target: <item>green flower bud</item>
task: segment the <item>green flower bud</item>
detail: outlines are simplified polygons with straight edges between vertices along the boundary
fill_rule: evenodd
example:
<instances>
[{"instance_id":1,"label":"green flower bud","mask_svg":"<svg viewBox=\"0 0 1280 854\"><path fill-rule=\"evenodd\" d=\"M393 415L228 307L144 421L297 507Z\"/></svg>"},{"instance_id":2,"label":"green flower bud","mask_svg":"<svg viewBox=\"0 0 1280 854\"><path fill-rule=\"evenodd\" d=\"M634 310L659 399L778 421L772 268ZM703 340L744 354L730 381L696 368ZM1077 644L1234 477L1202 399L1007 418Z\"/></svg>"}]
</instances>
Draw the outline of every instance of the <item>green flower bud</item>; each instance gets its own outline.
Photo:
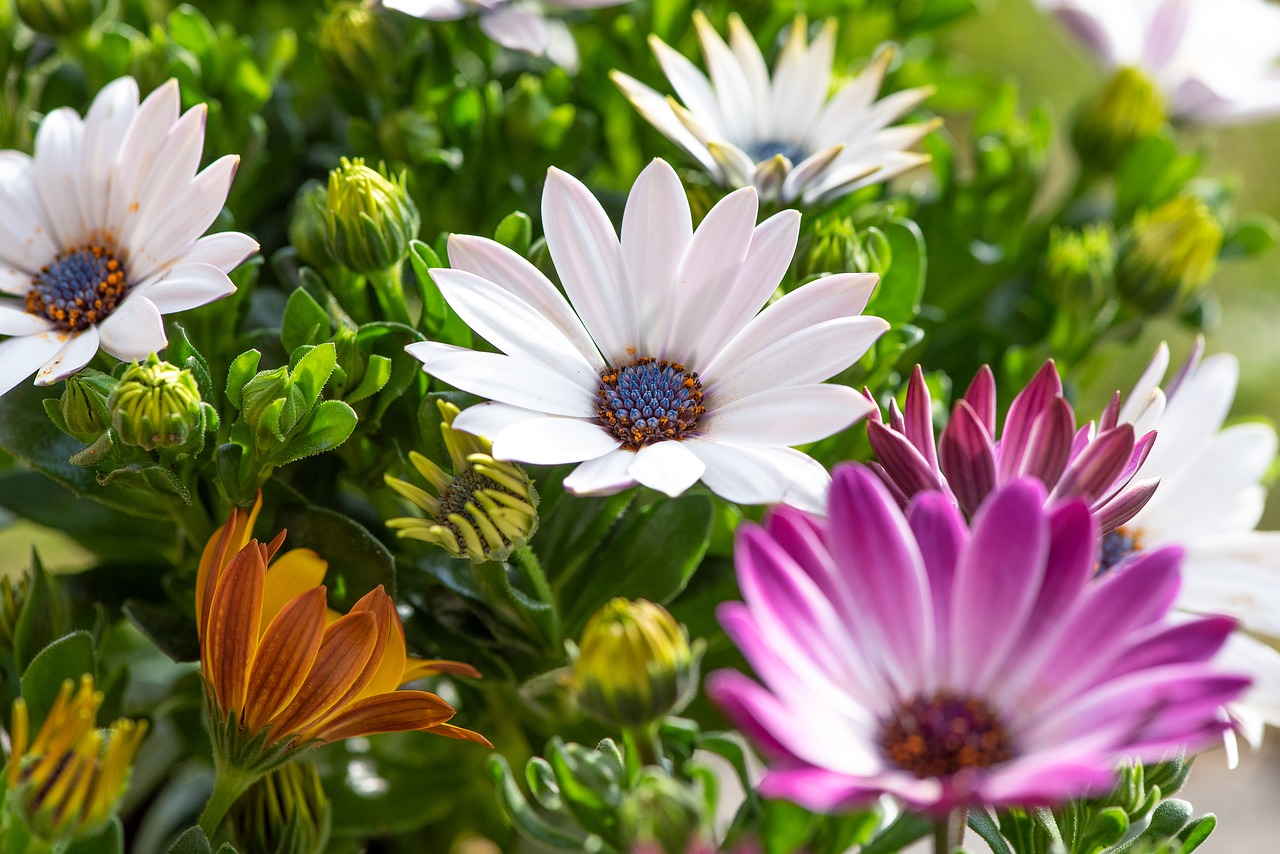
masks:
<instances>
[{"instance_id":1,"label":"green flower bud","mask_svg":"<svg viewBox=\"0 0 1280 854\"><path fill-rule=\"evenodd\" d=\"M615 598L595 613L585 627L572 673L572 685L580 705L586 712L606 725L622 728L640 727L683 709L696 692L701 645L691 648L685 631L664 608L648 601Z\"/></svg>"},{"instance_id":2,"label":"green flower bud","mask_svg":"<svg viewBox=\"0 0 1280 854\"><path fill-rule=\"evenodd\" d=\"M703 822L702 818L703 800L694 788L653 767L646 767L641 772L634 786L627 792L618 808L618 815L623 837L635 850L667 854L687 854L698 839Z\"/></svg>"},{"instance_id":3,"label":"green flower bud","mask_svg":"<svg viewBox=\"0 0 1280 854\"><path fill-rule=\"evenodd\" d=\"M382 173L366 167L362 158L342 158L340 167L330 171L326 201L326 244L331 254L341 265L354 272L366 275L386 271L399 265L407 254L410 241L417 237L421 221L417 209L406 190L406 172L393 180Z\"/></svg>"},{"instance_id":4,"label":"green flower bud","mask_svg":"<svg viewBox=\"0 0 1280 854\"><path fill-rule=\"evenodd\" d=\"M1077 119L1073 132L1073 142L1082 163L1102 171L1111 171L1137 143L1157 133L1164 127L1167 115L1164 97L1153 81L1137 68L1129 67L1118 70L1093 100L1084 107Z\"/></svg>"},{"instance_id":5,"label":"green flower bud","mask_svg":"<svg viewBox=\"0 0 1280 854\"><path fill-rule=\"evenodd\" d=\"M1114 245L1109 230L1101 226L1087 226L1081 231L1066 231L1056 228L1051 232L1045 264L1045 278L1059 305L1087 308L1099 306L1105 301L1111 290L1116 262Z\"/></svg>"},{"instance_id":6,"label":"green flower bud","mask_svg":"<svg viewBox=\"0 0 1280 854\"><path fill-rule=\"evenodd\" d=\"M318 40L322 64L333 79L344 86L357 89L375 89L385 86L393 77L404 51L404 39L396 19L368 3L354 2L339 2L328 11L320 25Z\"/></svg>"},{"instance_id":7,"label":"green flower bud","mask_svg":"<svg viewBox=\"0 0 1280 854\"><path fill-rule=\"evenodd\" d=\"M1214 271L1223 239L1223 229L1203 201L1183 194L1150 211L1139 214L1121 239L1116 274L1117 289L1127 301L1146 312L1157 312L1180 307L1206 283Z\"/></svg>"},{"instance_id":8,"label":"green flower bud","mask_svg":"<svg viewBox=\"0 0 1280 854\"><path fill-rule=\"evenodd\" d=\"M0 653L18 656L20 665L25 665L28 659L45 646L64 635L69 628L71 607L65 590L44 568L37 554L33 550L31 568L19 578L7 576L0 577ZM24 634L25 640L18 642L18 634Z\"/></svg>"},{"instance_id":9,"label":"green flower bud","mask_svg":"<svg viewBox=\"0 0 1280 854\"><path fill-rule=\"evenodd\" d=\"M58 403L58 410L67 432L87 443L92 442L111 425L111 413L108 401L118 382L108 374L87 368L65 380L64 390Z\"/></svg>"},{"instance_id":10,"label":"green flower bud","mask_svg":"<svg viewBox=\"0 0 1280 854\"><path fill-rule=\"evenodd\" d=\"M389 476L385 477L386 484L425 512L428 518L408 517L389 519L386 524L401 537L423 540L438 545L455 557L465 557L477 563L494 560L504 560L527 543L538 527L538 494L528 475L515 463L495 460L491 455L492 446L489 440L454 430L451 425L460 410L452 404L439 399L438 405L443 417L441 432L452 463L452 476L422 454L410 452L410 462L435 492L436 496L409 482Z\"/></svg>"},{"instance_id":11,"label":"green flower bud","mask_svg":"<svg viewBox=\"0 0 1280 854\"><path fill-rule=\"evenodd\" d=\"M313 761L302 760L285 764L273 770L255 783L233 805L227 817L233 838L239 850L264 854L321 854L327 849L332 823L332 810L323 790L318 772Z\"/></svg>"},{"instance_id":12,"label":"green flower bud","mask_svg":"<svg viewBox=\"0 0 1280 854\"><path fill-rule=\"evenodd\" d=\"M336 263L328 249L326 240L327 228L326 218L327 204L327 190L319 181L307 181L295 197L293 210L288 229L289 240L301 260L306 264L318 269L324 269Z\"/></svg>"},{"instance_id":13,"label":"green flower bud","mask_svg":"<svg viewBox=\"0 0 1280 854\"><path fill-rule=\"evenodd\" d=\"M191 372L162 361L154 353L143 363L136 363L126 369L108 400L113 428L122 443L152 450L159 448L187 447L202 440L211 418L216 425L216 416L210 406L202 401L197 383Z\"/></svg>"},{"instance_id":14,"label":"green flower bud","mask_svg":"<svg viewBox=\"0 0 1280 854\"><path fill-rule=\"evenodd\" d=\"M21 20L31 29L43 34L55 36L72 36L89 28L103 11L104 5L103 0L16 0L16 9Z\"/></svg>"},{"instance_id":15,"label":"green flower bud","mask_svg":"<svg viewBox=\"0 0 1280 854\"><path fill-rule=\"evenodd\" d=\"M827 217L819 219L808 237L797 266L797 279L801 280L818 274L851 272L865 269L866 258L852 221L844 217Z\"/></svg>"},{"instance_id":16,"label":"green flower bud","mask_svg":"<svg viewBox=\"0 0 1280 854\"><path fill-rule=\"evenodd\" d=\"M287 366L255 374L242 388L242 412L244 420L259 433L260 444L267 445L273 440L283 441L306 414L309 409L303 390L292 381Z\"/></svg>"}]
</instances>

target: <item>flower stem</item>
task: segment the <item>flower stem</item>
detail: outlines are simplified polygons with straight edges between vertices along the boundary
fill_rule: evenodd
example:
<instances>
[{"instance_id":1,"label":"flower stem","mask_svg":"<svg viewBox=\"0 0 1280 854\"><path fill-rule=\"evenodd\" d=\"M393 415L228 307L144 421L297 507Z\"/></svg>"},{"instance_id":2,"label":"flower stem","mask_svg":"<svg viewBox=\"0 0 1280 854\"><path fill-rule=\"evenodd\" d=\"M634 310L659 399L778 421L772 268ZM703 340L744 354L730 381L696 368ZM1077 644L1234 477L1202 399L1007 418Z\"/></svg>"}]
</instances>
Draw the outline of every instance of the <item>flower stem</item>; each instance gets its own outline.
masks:
<instances>
[{"instance_id":1,"label":"flower stem","mask_svg":"<svg viewBox=\"0 0 1280 854\"><path fill-rule=\"evenodd\" d=\"M967 819L967 810L963 808L958 808L935 820L935 854L950 854L963 844Z\"/></svg>"},{"instance_id":2,"label":"flower stem","mask_svg":"<svg viewBox=\"0 0 1280 854\"><path fill-rule=\"evenodd\" d=\"M559 613L554 594L538 559L530 547L526 544L513 551L509 560L520 567L538 599L551 606L555 620L552 635L548 640L550 644L555 645L559 644Z\"/></svg>"},{"instance_id":3,"label":"flower stem","mask_svg":"<svg viewBox=\"0 0 1280 854\"><path fill-rule=\"evenodd\" d=\"M230 808L262 775L215 760L217 768L213 790L198 823L207 836L211 839Z\"/></svg>"},{"instance_id":4,"label":"flower stem","mask_svg":"<svg viewBox=\"0 0 1280 854\"><path fill-rule=\"evenodd\" d=\"M641 768L651 766L665 768L665 758L659 734L658 724L654 722L642 726L625 728L622 733L626 752L628 778L633 783ZM632 762L635 758L634 768Z\"/></svg>"},{"instance_id":5,"label":"flower stem","mask_svg":"<svg viewBox=\"0 0 1280 854\"><path fill-rule=\"evenodd\" d=\"M387 270L370 274L368 280L372 286L384 319L407 325L413 325L408 312L403 287L401 265L398 263Z\"/></svg>"}]
</instances>

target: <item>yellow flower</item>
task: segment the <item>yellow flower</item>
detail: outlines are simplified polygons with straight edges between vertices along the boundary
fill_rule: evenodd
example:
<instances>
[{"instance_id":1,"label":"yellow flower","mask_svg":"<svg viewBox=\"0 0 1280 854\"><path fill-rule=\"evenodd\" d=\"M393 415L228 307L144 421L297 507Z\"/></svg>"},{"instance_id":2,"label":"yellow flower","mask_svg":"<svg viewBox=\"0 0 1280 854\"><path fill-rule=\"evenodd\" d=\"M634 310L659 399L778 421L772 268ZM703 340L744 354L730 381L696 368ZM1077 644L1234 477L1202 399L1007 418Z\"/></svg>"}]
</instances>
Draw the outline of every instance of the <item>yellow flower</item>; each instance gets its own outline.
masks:
<instances>
[{"instance_id":1,"label":"yellow flower","mask_svg":"<svg viewBox=\"0 0 1280 854\"><path fill-rule=\"evenodd\" d=\"M31 832L49 842L74 840L94 833L112 817L128 783L132 761L146 733L146 723L121 718L104 731L97 728L96 717L104 696L94 689L92 676L85 674L77 691L71 679L65 681L55 702L34 741L29 743L30 727L27 705L21 697L13 702L12 747L8 770L8 798L13 800Z\"/></svg>"}]
</instances>

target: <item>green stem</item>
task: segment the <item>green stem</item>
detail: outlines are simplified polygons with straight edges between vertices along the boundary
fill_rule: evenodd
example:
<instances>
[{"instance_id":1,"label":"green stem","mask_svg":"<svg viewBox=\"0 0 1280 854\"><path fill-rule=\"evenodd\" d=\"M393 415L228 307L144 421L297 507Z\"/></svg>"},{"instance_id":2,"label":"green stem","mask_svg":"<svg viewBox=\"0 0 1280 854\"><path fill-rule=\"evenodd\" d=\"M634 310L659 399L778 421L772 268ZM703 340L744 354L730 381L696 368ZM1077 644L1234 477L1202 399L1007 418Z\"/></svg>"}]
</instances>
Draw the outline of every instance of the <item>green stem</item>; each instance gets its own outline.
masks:
<instances>
[{"instance_id":1,"label":"green stem","mask_svg":"<svg viewBox=\"0 0 1280 854\"><path fill-rule=\"evenodd\" d=\"M367 278L373 288L383 316L387 320L413 326L405 300L402 278L401 264L397 264L385 271L371 274Z\"/></svg>"},{"instance_id":2,"label":"green stem","mask_svg":"<svg viewBox=\"0 0 1280 854\"><path fill-rule=\"evenodd\" d=\"M217 767L213 791L197 824L211 840L230 808L262 775L226 764L219 760L215 760Z\"/></svg>"},{"instance_id":3,"label":"green stem","mask_svg":"<svg viewBox=\"0 0 1280 854\"><path fill-rule=\"evenodd\" d=\"M967 819L967 809L960 808L953 811L935 821L934 844L935 854L951 854L963 844Z\"/></svg>"},{"instance_id":4,"label":"green stem","mask_svg":"<svg viewBox=\"0 0 1280 854\"><path fill-rule=\"evenodd\" d=\"M552 636L548 641L554 645L559 643L559 611L554 593L536 555L527 544L514 550L511 555L510 560L522 569L538 599L550 606L555 617Z\"/></svg>"},{"instance_id":5,"label":"green stem","mask_svg":"<svg viewBox=\"0 0 1280 854\"><path fill-rule=\"evenodd\" d=\"M642 726L625 728L622 734L626 752L628 777L633 783L641 768L650 766L665 768L665 758L659 734L659 728L656 721Z\"/></svg>"}]
</instances>

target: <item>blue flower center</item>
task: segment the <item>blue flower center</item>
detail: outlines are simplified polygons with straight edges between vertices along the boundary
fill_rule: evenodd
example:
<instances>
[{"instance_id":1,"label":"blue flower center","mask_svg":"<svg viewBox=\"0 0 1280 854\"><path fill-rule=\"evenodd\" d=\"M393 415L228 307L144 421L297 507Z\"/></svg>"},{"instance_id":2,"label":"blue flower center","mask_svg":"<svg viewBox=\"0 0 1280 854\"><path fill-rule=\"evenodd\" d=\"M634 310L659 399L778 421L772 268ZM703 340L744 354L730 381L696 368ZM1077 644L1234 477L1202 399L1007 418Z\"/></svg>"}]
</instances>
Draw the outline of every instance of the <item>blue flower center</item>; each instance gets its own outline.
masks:
<instances>
[{"instance_id":1,"label":"blue flower center","mask_svg":"<svg viewBox=\"0 0 1280 854\"><path fill-rule=\"evenodd\" d=\"M985 768L1013 758L1014 752L1010 737L999 716L983 700L943 690L929 696L920 696L901 705L884 724L880 742L886 756L897 767L920 778L952 776L965 768Z\"/></svg>"},{"instance_id":2,"label":"blue flower center","mask_svg":"<svg viewBox=\"0 0 1280 854\"><path fill-rule=\"evenodd\" d=\"M680 364L652 358L640 358L635 363L619 368L610 368L602 373L599 391L598 417L602 426L621 441L626 450L635 450L658 441L679 440L694 433L705 410L702 387L696 372L690 371Z\"/></svg>"},{"instance_id":3,"label":"blue flower center","mask_svg":"<svg viewBox=\"0 0 1280 854\"><path fill-rule=\"evenodd\" d=\"M1120 528L1104 535L1101 542L1098 567L1096 573L1097 577L1107 574L1128 557L1140 550L1140 543L1136 537L1126 532L1124 528Z\"/></svg>"},{"instance_id":4,"label":"blue flower center","mask_svg":"<svg viewBox=\"0 0 1280 854\"><path fill-rule=\"evenodd\" d=\"M796 143L777 140L765 140L756 143L746 149L746 153L757 163L765 162L779 155L783 156L794 165L802 161L807 156L805 150Z\"/></svg>"},{"instance_id":5,"label":"blue flower center","mask_svg":"<svg viewBox=\"0 0 1280 854\"><path fill-rule=\"evenodd\" d=\"M28 313L46 318L64 331L81 331L105 319L122 301L128 288L123 265L108 249L100 245L87 245L60 253L52 263L42 268L33 278L31 287L26 296L26 309Z\"/></svg>"}]
</instances>

